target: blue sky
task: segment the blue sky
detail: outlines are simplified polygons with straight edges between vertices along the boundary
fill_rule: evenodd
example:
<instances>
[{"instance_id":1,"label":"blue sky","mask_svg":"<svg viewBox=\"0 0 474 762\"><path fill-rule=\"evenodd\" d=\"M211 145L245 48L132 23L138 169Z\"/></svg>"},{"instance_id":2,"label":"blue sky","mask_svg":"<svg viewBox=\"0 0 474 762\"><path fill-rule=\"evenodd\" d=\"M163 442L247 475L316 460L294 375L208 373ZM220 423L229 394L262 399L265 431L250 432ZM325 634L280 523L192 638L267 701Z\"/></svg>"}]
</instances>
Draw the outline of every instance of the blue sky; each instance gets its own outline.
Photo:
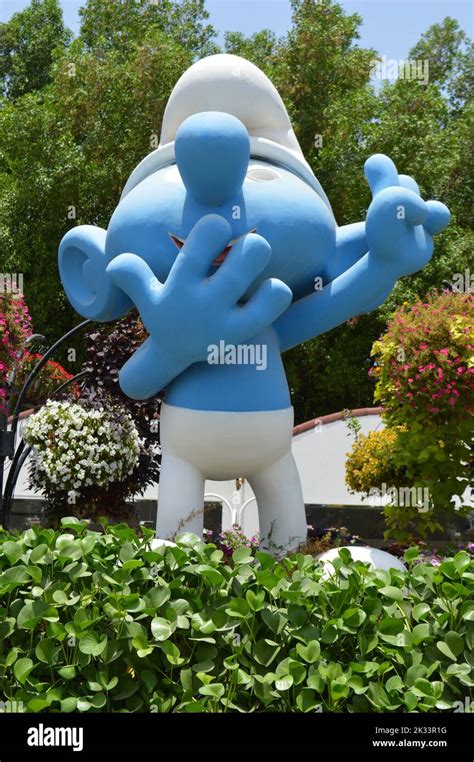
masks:
<instances>
[{"instance_id":1,"label":"blue sky","mask_svg":"<svg viewBox=\"0 0 474 762\"><path fill-rule=\"evenodd\" d=\"M474 25L474 5L471 0L339 0L348 13L358 12L363 19L360 44L366 47L373 47L381 54L391 58L404 58L422 33L432 24L440 21L448 15L458 20L463 29L473 37ZM278 35L283 35L289 27L291 14L289 0L206 0L213 24L220 33L227 30L238 31L250 34L264 27L270 28ZM78 27L78 10L85 0L62 0L61 4L63 8L66 24L76 32ZM29 5L29 0L0 0L0 21L6 21L14 13Z\"/></svg>"}]
</instances>

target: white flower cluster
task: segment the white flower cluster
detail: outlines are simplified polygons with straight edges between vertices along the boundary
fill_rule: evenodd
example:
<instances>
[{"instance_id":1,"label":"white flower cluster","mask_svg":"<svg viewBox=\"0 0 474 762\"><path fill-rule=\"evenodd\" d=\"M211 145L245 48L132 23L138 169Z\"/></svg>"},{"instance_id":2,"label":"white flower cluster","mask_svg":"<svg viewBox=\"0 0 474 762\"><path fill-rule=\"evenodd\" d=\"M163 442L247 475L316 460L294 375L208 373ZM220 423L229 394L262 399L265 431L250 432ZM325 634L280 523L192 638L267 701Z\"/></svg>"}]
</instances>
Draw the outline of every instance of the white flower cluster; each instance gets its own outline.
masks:
<instances>
[{"instance_id":1,"label":"white flower cluster","mask_svg":"<svg viewBox=\"0 0 474 762\"><path fill-rule=\"evenodd\" d=\"M30 474L30 480L37 486L79 495L81 487L94 486L104 486L122 480L132 473L138 462L139 448L139 435L131 416L124 411L119 414L103 409L86 409L77 403L48 401L37 413L31 416L23 429L23 436L26 443L33 447Z\"/></svg>"}]
</instances>

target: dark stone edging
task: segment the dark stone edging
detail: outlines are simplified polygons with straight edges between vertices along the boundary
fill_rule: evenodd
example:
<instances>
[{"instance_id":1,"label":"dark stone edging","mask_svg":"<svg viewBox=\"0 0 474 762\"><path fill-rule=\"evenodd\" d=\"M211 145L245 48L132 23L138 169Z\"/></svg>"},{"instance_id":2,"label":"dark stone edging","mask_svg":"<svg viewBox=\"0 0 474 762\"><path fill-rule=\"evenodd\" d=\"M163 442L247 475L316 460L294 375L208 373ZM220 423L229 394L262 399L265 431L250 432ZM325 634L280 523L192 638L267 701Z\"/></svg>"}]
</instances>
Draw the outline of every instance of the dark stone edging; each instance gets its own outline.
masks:
<instances>
[{"instance_id":1,"label":"dark stone edging","mask_svg":"<svg viewBox=\"0 0 474 762\"><path fill-rule=\"evenodd\" d=\"M383 512L379 506L317 505L311 504L306 506L308 523L318 528L339 527L346 527L349 532L360 537L363 541L375 546L388 542L383 539L385 527ZM44 502L40 499L14 499L11 515L11 528L21 530L41 519L41 507ZM456 542L474 538L467 519L450 515L445 524L446 530L442 532L438 531L429 539L435 542ZM156 517L156 500L138 500L132 503L138 518L133 523L142 522L154 528ZM221 524L221 512L217 506L210 504L205 513L205 527L220 532Z\"/></svg>"}]
</instances>

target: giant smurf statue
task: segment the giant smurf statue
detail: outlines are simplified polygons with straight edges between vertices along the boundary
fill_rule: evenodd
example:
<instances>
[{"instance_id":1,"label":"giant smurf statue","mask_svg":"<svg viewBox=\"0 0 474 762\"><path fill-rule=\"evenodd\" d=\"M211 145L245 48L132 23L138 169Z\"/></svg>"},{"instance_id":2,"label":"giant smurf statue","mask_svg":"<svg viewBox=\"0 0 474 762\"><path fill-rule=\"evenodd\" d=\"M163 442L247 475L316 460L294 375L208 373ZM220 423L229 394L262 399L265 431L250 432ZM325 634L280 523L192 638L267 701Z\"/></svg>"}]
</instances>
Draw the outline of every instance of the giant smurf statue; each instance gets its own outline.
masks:
<instances>
[{"instance_id":1,"label":"giant smurf statue","mask_svg":"<svg viewBox=\"0 0 474 762\"><path fill-rule=\"evenodd\" d=\"M170 97L163 119L160 145L133 170L106 230L86 225L74 228L63 237L58 255L61 278L70 302L83 317L107 322L121 317L135 304L150 336L120 371L120 386L133 399L146 399L165 389L160 425L163 454L157 517L157 537L170 538L178 530L202 533L204 481L247 477L257 499L261 541L266 548L293 548L307 536L302 488L291 451L293 414L281 353L383 303L399 278L421 270L433 253L433 236L449 223L449 211L442 203L422 200L415 181L399 173L388 156L370 156L364 170L373 196L365 221L338 228L325 192L303 156L281 98L269 79L250 62L232 55L214 55L195 63L181 76Z\"/></svg>"}]
</instances>

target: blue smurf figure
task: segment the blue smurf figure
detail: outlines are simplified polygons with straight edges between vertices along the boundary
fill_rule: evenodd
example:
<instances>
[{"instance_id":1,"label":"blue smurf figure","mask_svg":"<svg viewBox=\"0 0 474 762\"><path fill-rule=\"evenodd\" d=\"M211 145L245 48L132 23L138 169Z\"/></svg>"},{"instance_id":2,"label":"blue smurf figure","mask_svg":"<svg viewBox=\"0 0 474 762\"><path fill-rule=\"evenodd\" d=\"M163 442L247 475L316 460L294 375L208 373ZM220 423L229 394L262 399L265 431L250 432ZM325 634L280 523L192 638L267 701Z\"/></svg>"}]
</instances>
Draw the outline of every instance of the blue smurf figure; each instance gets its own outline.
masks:
<instances>
[{"instance_id":1,"label":"blue smurf figure","mask_svg":"<svg viewBox=\"0 0 474 762\"><path fill-rule=\"evenodd\" d=\"M439 201L424 201L414 180L398 173L393 161L382 155L370 156L364 169L373 197L364 221L338 228L326 194L302 154L281 97L269 79L254 65L238 56L222 54L200 60L186 71L174 88L164 114L160 146L134 168L106 230L86 225L73 228L62 240L59 252L60 274L67 296L79 314L96 321L114 321L135 305L150 336L121 369L120 386L132 399L145 399L165 390L160 422L163 453L157 516L157 536L169 539L178 529L202 534L205 480L247 478L256 496L262 547L291 549L306 539L306 523L302 487L291 451L293 414L281 353L381 305L399 278L419 271L433 256L433 236L449 223L449 210Z\"/></svg>"}]
</instances>

